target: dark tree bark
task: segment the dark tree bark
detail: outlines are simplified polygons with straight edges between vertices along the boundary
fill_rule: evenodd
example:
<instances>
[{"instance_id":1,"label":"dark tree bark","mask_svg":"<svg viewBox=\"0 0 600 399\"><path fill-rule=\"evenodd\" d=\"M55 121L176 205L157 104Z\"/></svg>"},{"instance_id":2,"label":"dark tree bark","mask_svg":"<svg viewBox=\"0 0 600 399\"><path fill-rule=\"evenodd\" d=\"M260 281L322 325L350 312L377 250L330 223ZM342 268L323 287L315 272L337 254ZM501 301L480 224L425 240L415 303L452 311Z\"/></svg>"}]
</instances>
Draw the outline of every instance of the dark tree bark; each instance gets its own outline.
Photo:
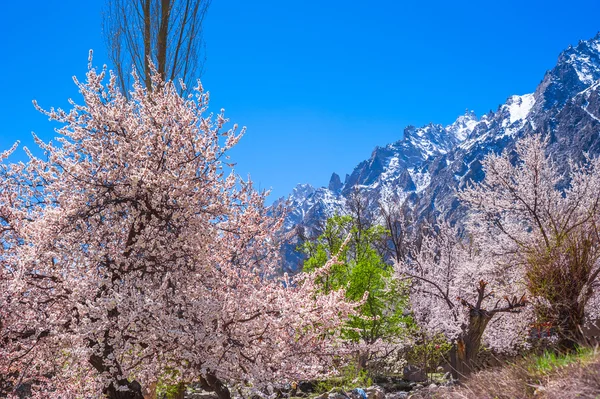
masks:
<instances>
[{"instance_id":1,"label":"dark tree bark","mask_svg":"<svg viewBox=\"0 0 600 399\"><path fill-rule=\"evenodd\" d=\"M483 335L490 320L498 313L518 313L522 307L526 306L527 302L524 294L521 298L515 297L511 298L505 297L506 304L503 307L498 300L494 307L489 310L483 309L483 302L494 294L486 292L487 282L480 280L477 290L477 301L473 303L459 297L461 304L469 309L469 316L467 324L463 329L463 333L459 336L451 353L451 359L452 374L454 378L459 379L469 375L474 369L475 361L479 352Z\"/></svg>"},{"instance_id":2,"label":"dark tree bark","mask_svg":"<svg viewBox=\"0 0 600 399\"><path fill-rule=\"evenodd\" d=\"M467 376L474 370L474 365L481 346L482 337L489 322L493 316L484 310L470 310L468 325L465 332L458 338L451 353L451 364L453 377L457 379Z\"/></svg>"},{"instance_id":3,"label":"dark tree bark","mask_svg":"<svg viewBox=\"0 0 600 399\"><path fill-rule=\"evenodd\" d=\"M380 215L383 219L383 223L389 233L388 241L386 248L396 262L400 262L405 261L410 249L413 244L413 238L410 234L410 230L415 228L410 208L406 206L402 199L397 196L388 199L379 201L379 209Z\"/></svg>"},{"instance_id":4,"label":"dark tree bark","mask_svg":"<svg viewBox=\"0 0 600 399\"><path fill-rule=\"evenodd\" d=\"M121 384L121 386L127 386L128 390L124 391L122 390L118 390L113 383L108 388L103 391L104 395L106 395L107 399L144 399L141 386L137 381L127 382L129 381L124 381L124 384Z\"/></svg>"},{"instance_id":5,"label":"dark tree bark","mask_svg":"<svg viewBox=\"0 0 600 399\"><path fill-rule=\"evenodd\" d=\"M144 399L142 391L142 386L136 381L130 381L121 378L116 381L111 383L108 387L103 390L103 394L109 399ZM98 372L106 372L106 367L104 363L104 359L101 357L93 354L90 358L90 363ZM121 388L126 386L127 390Z\"/></svg>"},{"instance_id":6,"label":"dark tree bark","mask_svg":"<svg viewBox=\"0 0 600 399\"><path fill-rule=\"evenodd\" d=\"M215 392L219 399L231 399L231 395L229 390L223 382L217 378L215 374L209 371L206 376L200 378L200 384L203 389L210 392Z\"/></svg>"},{"instance_id":7,"label":"dark tree bark","mask_svg":"<svg viewBox=\"0 0 600 399\"><path fill-rule=\"evenodd\" d=\"M144 399L142 391L142 386L136 381L129 381L123 378L119 378L123 373L120 364L114 358L114 351L112 346L106 343L109 339L109 331L104 331L104 343L90 341L90 346L103 348L101 355L97 354L90 355L89 362L99 373L105 373L112 369L113 382L101 392L109 399ZM123 389L124 386L128 389Z\"/></svg>"}]
</instances>

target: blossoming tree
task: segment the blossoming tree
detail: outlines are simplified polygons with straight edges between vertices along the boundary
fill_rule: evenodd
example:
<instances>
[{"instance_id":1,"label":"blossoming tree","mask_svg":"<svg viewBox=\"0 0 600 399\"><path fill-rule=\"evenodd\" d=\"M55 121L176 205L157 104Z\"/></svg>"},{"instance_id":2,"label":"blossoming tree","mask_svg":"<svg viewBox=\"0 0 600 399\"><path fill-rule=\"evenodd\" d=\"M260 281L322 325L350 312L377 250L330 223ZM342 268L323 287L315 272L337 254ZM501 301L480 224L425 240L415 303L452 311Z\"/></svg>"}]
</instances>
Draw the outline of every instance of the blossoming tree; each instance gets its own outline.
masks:
<instances>
[{"instance_id":1,"label":"blossoming tree","mask_svg":"<svg viewBox=\"0 0 600 399\"><path fill-rule=\"evenodd\" d=\"M592 318L598 317L598 306L589 306L590 301L597 300L599 290L600 258L599 212L600 208L600 160L586 158L584 163L566 162L560 167L549 154L548 139L542 139L538 134L520 139L514 152L505 151L499 155L491 154L482 162L486 177L483 181L459 192L459 198L471 208L472 213L470 225L475 235L482 238L491 252L502 256L507 262L523 269L526 284L531 296L535 301L538 318L551 323L558 329L563 345L569 346L582 339L581 327L586 315Z\"/></svg>"},{"instance_id":2,"label":"blossoming tree","mask_svg":"<svg viewBox=\"0 0 600 399\"><path fill-rule=\"evenodd\" d=\"M76 81L84 102L68 111L56 110L44 111L50 119L62 123L54 143L35 139L45 156L36 158L31 152L27 163L10 164L6 159L14 149L2 154L2 182L0 186L0 290L0 389L8 396L27 381L41 397L67 398L105 394L108 398L139 399L145 389L167 374L175 381L199 380L223 398L229 397L228 385L237 384L258 388L269 380L308 378L330 371L338 328L354 310L355 305L346 301L343 290L323 294L314 283L317 276L303 274L294 279L276 277L277 253L274 234L283 219L266 215L265 196L229 170L227 153L239 140L244 130L227 129L223 113L206 115L208 96L199 85L195 97L181 98L172 82L161 82L157 74L153 78L154 90L147 90L137 79L128 100L119 90L115 76L90 67L85 84Z\"/></svg>"},{"instance_id":3,"label":"blossoming tree","mask_svg":"<svg viewBox=\"0 0 600 399\"><path fill-rule=\"evenodd\" d=\"M478 353L485 333L492 346L503 348L509 346L519 327L514 318L500 317L504 313L517 313L526 305L525 295L517 295L514 284L518 279L518 273L500 268L481 253L474 243L460 236L458 229L441 220L435 225L425 230L420 247L414 250L407 259L396 264L397 275L401 279L410 279L412 283L411 301L416 321L427 330L433 333L442 333L455 344L452 363L456 376L469 373ZM494 325L491 332L486 328L494 318Z\"/></svg>"}]
</instances>

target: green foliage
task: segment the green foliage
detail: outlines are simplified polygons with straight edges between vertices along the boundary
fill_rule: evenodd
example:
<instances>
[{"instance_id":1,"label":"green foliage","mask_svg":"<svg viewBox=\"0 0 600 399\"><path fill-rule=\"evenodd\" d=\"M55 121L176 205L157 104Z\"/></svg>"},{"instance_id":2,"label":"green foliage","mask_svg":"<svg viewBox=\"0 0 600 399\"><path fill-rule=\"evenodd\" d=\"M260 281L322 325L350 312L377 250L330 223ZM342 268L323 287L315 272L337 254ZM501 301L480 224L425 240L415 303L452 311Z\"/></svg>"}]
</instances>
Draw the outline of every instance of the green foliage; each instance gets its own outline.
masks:
<instances>
[{"instance_id":1,"label":"green foliage","mask_svg":"<svg viewBox=\"0 0 600 399\"><path fill-rule=\"evenodd\" d=\"M172 399L180 397L181 390L185 389L185 385L178 381L179 373L177 370L167 369L159 378L157 383L156 390L157 397L167 399Z\"/></svg>"},{"instance_id":2,"label":"green foliage","mask_svg":"<svg viewBox=\"0 0 600 399\"><path fill-rule=\"evenodd\" d=\"M329 380L319 381L315 387L315 392L318 393L330 392L332 390L339 390L348 391L360 387L368 387L373 385L373 381L368 375L367 369L359 369L355 363L350 363L343 368L342 368L338 377L327 379Z\"/></svg>"},{"instance_id":3,"label":"green foliage","mask_svg":"<svg viewBox=\"0 0 600 399\"><path fill-rule=\"evenodd\" d=\"M584 362L592 358L595 353L592 348L578 347L575 351L571 352L559 353L549 350L544 351L542 354L530 356L526 361L528 372L534 376L541 378L551 373L556 370L579 361Z\"/></svg>"},{"instance_id":4,"label":"green foliage","mask_svg":"<svg viewBox=\"0 0 600 399\"><path fill-rule=\"evenodd\" d=\"M414 334L418 338L407 354L407 361L412 364L418 365L426 374L430 374L436 371L438 366L443 363L443 361L449 358L449 353L452 347L452 345L442 333L430 336L420 330Z\"/></svg>"},{"instance_id":5,"label":"green foliage","mask_svg":"<svg viewBox=\"0 0 600 399\"><path fill-rule=\"evenodd\" d=\"M399 282L393 278L393 268L384 262L383 258L377 249L387 238L388 233L382 226L373 226L366 228L357 224L351 216L334 216L327 221L323 234L314 242L306 242L301 248L309 257L304 264L304 271L310 272L324 266L330 256L337 255L341 263L333 266L330 273L323 276L320 282L325 292L345 288L348 299L361 300L368 291L368 297L360 309L360 314L349 319L344 334L347 339L354 341L363 340L369 344L379 339L402 336L406 329L406 324L411 322L410 318L404 315L404 311L408 306L408 285ZM349 233L351 236L350 242L342 249L342 245Z\"/></svg>"},{"instance_id":6,"label":"green foliage","mask_svg":"<svg viewBox=\"0 0 600 399\"><path fill-rule=\"evenodd\" d=\"M182 389L186 389L180 384L176 384L172 385L163 385L157 386L157 397L163 398L166 399L174 399L180 397L181 391Z\"/></svg>"},{"instance_id":7,"label":"green foliage","mask_svg":"<svg viewBox=\"0 0 600 399\"><path fill-rule=\"evenodd\" d=\"M324 232L317 238L316 242L308 241L303 244L301 249L308 257L303 266L304 272L311 272L325 265L329 258L334 255L338 255L339 259L343 260L347 258L349 253L349 246L341 248L346 236L352 232L352 218L348 216L334 216L327 221ZM320 281L324 291L327 292L345 287L349 279L349 265L345 262L333 265L331 272L322 277Z\"/></svg>"}]
</instances>

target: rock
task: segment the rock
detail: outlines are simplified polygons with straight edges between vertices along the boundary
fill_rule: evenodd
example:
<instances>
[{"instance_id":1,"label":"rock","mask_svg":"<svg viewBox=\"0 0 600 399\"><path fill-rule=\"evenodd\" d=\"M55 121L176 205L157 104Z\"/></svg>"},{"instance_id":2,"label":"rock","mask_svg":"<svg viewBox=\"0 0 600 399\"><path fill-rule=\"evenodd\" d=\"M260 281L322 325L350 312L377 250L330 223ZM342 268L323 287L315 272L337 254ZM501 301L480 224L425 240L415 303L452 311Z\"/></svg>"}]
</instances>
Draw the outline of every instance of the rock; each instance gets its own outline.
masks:
<instances>
[{"instance_id":1,"label":"rock","mask_svg":"<svg viewBox=\"0 0 600 399\"><path fill-rule=\"evenodd\" d=\"M348 396L352 399L367 399L367 395L365 391L361 388L356 388L354 389L348 393Z\"/></svg>"},{"instance_id":2,"label":"rock","mask_svg":"<svg viewBox=\"0 0 600 399\"><path fill-rule=\"evenodd\" d=\"M407 399L409 394L410 393L406 392L400 391L402 392L396 392L390 393L386 395L386 399Z\"/></svg>"},{"instance_id":3,"label":"rock","mask_svg":"<svg viewBox=\"0 0 600 399\"><path fill-rule=\"evenodd\" d=\"M415 385L414 382L407 381L399 377L388 377L386 378L380 377L374 379L376 385L381 386L384 391L392 393L402 391L410 391L412 387L411 384Z\"/></svg>"},{"instance_id":4,"label":"rock","mask_svg":"<svg viewBox=\"0 0 600 399\"><path fill-rule=\"evenodd\" d=\"M214 393L206 392L196 392L186 395L186 398L193 399L218 399L218 398Z\"/></svg>"},{"instance_id":5,"label":"rock","mask_svg":"<svg viewBox=\"0 0 600 399\"><path fill-rule=\"evenodd\" d=\"M458 384L458 380L452 379L450 379L446 381L442 384L442 386L447 387L451 387Z\"/></svg>"},{"instance_id":6,"label":"rock","mask_svg":"<svg viewBox=\"0 0 600 399\"><path fill-rule=\"evenodd\" d=\"M385 399L385 393L383 389L381 387L377 386L372 386L365 389L364 390L367 396L367 399Z\"/></svg>"},{"instance_id":7,"label":"rock","mask_svg":"<svg viewBox=\"0 0 600 399\"><path fill-rule=\"evenodd\" d=\"M339 193L343 186L343 184L341 181L340 177L337 173L333 173L330 179L330 181L328 187L329 190L335 193Z\"/></svg>"},{"instance_id":8,"label":"rock","mask_svg":"<svg viewBox=\"0 0 600 399\"><path fill-rule=\"evenodd\" d=\"M420 382L425 381L427 380L427 376L425 372L419 368L413 365L408 364L410 365L405 366L404 369L403 376L404 380L414 382Z\"/></svg>"},{"instance_id":9,"label":"rock","mask_svg":"<svg viewBox=\"0 0 600 399\"><path fill-rule=\"evenodd\" d=\"M187 387L186 393L184 394L184 398L189 399L218 399L216 394L214 392L210 392L206 391L199 386L200 385L192 384Z\"/></svg>"},{"instance_id":10,"label":"rock","mask_svg":"<svg viewBox=\"0 0 600 399\"><path fill-rule=\"evenodd\" d=\"M297 387L298 391L300 391L306 393L310 393L314 392L315 386L315 382L313 381L302 381L298 383Z\"/></svg>"},{"instance_id":11,"label":"rock","mask_svg":"<svg viewBox=\"0 0 600 399\"><path fill-rule=\"evenodd\" d=\"M394 378L390 377L381 375L375 375L372 380L377 384L389 383Z\"/></svg>"},{"instance_id":12,"label":"rock","mask_svg":"<svg viewBox=\"0 0 600 399\"><path fill-rule=\"evenodd\" d=\"M431 389L435 389L439 387L434 383L431 384L426 388Z\"/></svg>"}]
</instances>

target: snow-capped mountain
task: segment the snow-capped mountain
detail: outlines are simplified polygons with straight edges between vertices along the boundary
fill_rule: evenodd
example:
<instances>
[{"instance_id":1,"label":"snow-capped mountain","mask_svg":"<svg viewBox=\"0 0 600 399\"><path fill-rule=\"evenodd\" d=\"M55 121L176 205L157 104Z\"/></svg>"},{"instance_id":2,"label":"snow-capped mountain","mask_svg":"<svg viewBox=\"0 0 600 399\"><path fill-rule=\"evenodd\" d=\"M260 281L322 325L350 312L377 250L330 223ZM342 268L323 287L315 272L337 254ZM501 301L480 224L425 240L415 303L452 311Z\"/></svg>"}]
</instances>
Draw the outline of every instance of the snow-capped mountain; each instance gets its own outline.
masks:
<instances>
[{"instance_id":1,"label":"snow-capped mountain","mask_svg":"<svg viewBox=\"0 0 600 399\"><path fill-rule=\"evenodd\" d=\"M560 54L556 66L546 74L534 93L510 96L498 109L479 118L469 110L448 126L433 124L418 128L411 126L406 128L402 139L382 147L376 147L370 158L357 165L352 173L342 182L337 174L333 174L328 187L315 188L307 184L298 185L289 197L289 213L286 220L286 231L301 227L306 235L318 234L319 227L329 216L343 211L347 197L356 187L365 195L377 200L386 191L411 195L421 218L435 211L454 219L461 218L462 212L454 193L470 181L479 181L484 177L480 161L489 153L510 149L518 138L528 134L537 133L550 136L552 152L560 159L580 159L584 152L600 155L600 33L593 38L568 48ZM289 247L285 257L284 269L294 271L300 267L302 258L292 252Z\"/></svg>"}]
</instances>

